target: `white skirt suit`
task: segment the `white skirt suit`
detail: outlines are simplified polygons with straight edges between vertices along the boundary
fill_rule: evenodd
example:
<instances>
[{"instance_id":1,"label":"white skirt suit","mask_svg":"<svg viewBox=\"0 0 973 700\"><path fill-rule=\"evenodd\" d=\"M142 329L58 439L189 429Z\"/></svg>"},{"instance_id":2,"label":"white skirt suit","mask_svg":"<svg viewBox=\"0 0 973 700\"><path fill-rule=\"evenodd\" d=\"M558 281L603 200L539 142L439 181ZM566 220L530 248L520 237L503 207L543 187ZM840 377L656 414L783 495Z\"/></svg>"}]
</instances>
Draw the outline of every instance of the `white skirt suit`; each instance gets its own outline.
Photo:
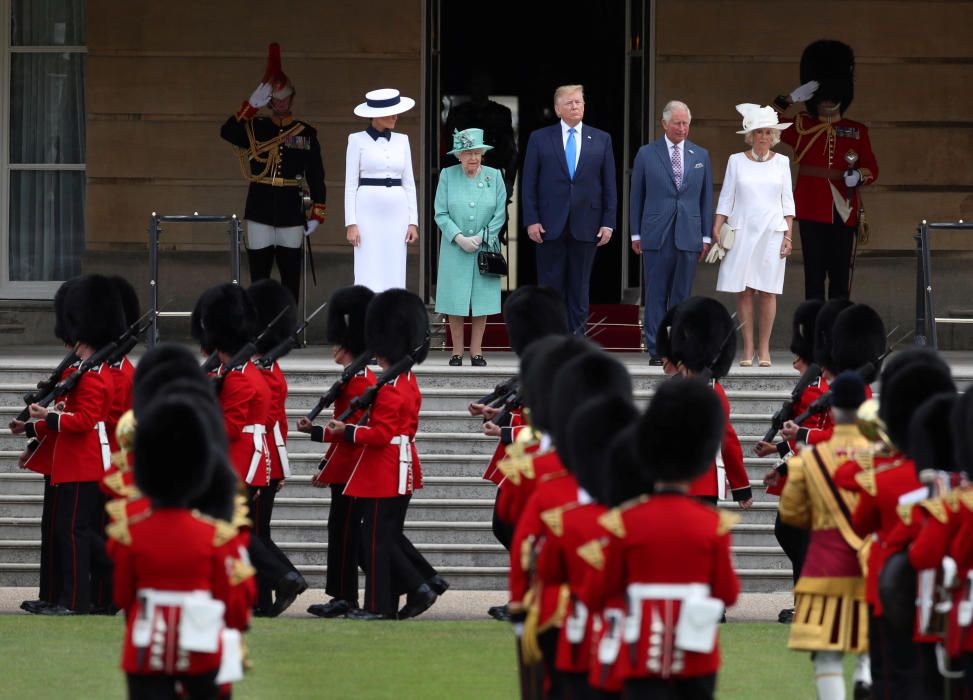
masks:
<instances>
[{"instance_id":1,"label":"white skirt suit","mask_svg":"<svg viewBox=\"0 0 973 700\"><path fill-rule=\"evenodd\" d=\"M745 153L735 153L729 158L716 212L727 217L728 226L736 230L734 245L727 253L720 266L716 291L737 293L749 288L764 292L778 294L782 293L786 259L780 256L781 246L788 227L784 217L795 215L789 159L777 152L767 161L759 162L749 159Z\"/></svg>"},{"instance_id":2,"label":"white skirt suit","mask_svg":"<svg viewBox=\"0 0 973 700\"><path fill-rule=\"evenodd\" d=\"M383 137L374 140L366 131L349 134L346 159L345 204L345 226L358 225L361 241L354 251L354 283L367 287L376 293L392 288L405 288L407 251L406 235L409 224L418 226L417 197L409 141L406 135L392 132L390 140ZM401 180L401 185L358 185L361 178Z\"/></svg>"}]
</instances>

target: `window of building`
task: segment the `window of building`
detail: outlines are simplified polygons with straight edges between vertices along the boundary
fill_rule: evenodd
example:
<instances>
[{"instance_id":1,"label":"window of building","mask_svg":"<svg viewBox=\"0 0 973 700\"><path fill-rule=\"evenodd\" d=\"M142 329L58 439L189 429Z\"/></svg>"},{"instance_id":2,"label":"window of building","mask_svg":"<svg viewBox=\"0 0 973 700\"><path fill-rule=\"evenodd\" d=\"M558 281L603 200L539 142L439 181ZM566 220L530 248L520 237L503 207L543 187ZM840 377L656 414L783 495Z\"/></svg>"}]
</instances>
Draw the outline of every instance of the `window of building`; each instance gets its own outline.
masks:
<instances>
[{"instance_id":1,"label":"window of building","mask_svg":"<svg viewBox=\"0 0 973 700\"><path fill-rule=\"evenodd\" d=\"M2 39L0 79L3 83L0 135L0 295L10 298L51 298L58 283L79 273L85 239L84 212L85 186L85 65L86 61L85 0L0 0L0 11L9 30Z\"/></svg>"}]
</instances>

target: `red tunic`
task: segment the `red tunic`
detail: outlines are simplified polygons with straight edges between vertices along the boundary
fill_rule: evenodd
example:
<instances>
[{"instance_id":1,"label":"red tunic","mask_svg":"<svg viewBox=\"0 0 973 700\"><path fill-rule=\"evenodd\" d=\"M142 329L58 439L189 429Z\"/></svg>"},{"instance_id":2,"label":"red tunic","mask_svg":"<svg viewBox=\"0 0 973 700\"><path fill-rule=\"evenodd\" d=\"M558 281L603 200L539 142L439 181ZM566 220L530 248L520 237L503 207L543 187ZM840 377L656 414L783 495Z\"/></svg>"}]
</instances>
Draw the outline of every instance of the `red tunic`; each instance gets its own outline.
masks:
<instances>
[{"instance_id":1,"label":"red tunic","mask_svg":"<svg viewBox=\"0 0 973 700\"><path fill-rule=\"evenodd\" d=\"M521 414L520 409L511 411L510 416L511 421L509 425L501 428L501 437L493 455L482 477L484 479L492 482L498 486L503 479L503 473L498 469L497 465L506 456L506 449L508 445L515 441L517 432L525 426Z\"/></svg>"},{"instance_id":2,"label":"red tunic","mask_svg":"<svg viewBox=\"0 0 973 700\"><path fill-rule=\"evenodd\" d=\"M400 461L403 447L392 440L401 441L415 420L411 415L415 407L410 388L403 392L402 388L407 382L401 377L381 387L369 413L368 422L364 425L348 423L342 437L345 442L363 447L342 494L354 497L371 498L392 498L400 495ZM411 491L407 470L404 494ZM408 448L414 450L414 445Z\"/></svg>"},{"instance_id":3,"label":"red tunic","mask_svg":"<svg viewBox=\"0 0 973 700\"><path fill-rule=\"evenodd\" d=\"M62 400L65 405L61 414L51 410L45 422L35 423L35 431L39 438L51 431L58 433L52 460L51 485L73 482L99 482L110 465L110 453L105 426L114 396L114 389L110 372L104 364L84 373L77 385Z\"/></svg>"},{"instance_id":4,"label":"red tunic","mask_svg":"<svg viewBox=\"0 0 973 700\"><path fill-rule=\"evenodd\" d=\"M709 595L720 600L727 606L735 604L741 586L731 563L729 530L718 511L682 494L660 493L620 514L626 534L608 554L605 571L605 590L608 597L624 597L632 584L663 585L703 584L709 587ZM719 644L709 653L684 651L675 647L675 629L682 603L678 598L643 598L627 614L640 613L640 632L635 640L626 643L619 655L622 678L654 677L671 678L692 677L716 673L720 665Z\"/></svg>"},{"instance_id":5,"label":"red tunic","mask_svg":"<svg viewBox=\"0 0 973 700\"><path fill-rule=\"evenodd\" d=\"M318 428L318 433L312 432L312 439L331 443L323 458L321 471L315 476L312 482L313 486L326 486L332 484L346 484L364 447L343 441L342 435L334 435L330 430ZM368 387L374 385L376 380L375 375L366 367L363 371L351 378L342 388L341 392L333 404L333 412L336 417L347 410L352 400L366 391ZM363 411L357 411L349 417L348 423L357 423L363 415Z\"/></svg>"},{"instance_id":6,"label":"red tunic","mask_svg":"<svg viewBox=\"0 0 973 700\"><path fill-rule=\"evenodd\" d=\"M742 449L739 439L730 421L730 406L722 386L717 382L712 382L711 385L719 398L723 409L725 420L725 430L720 452L726 477L734 500L745 500L751 497L750 481L744 465ZM691 483L689 495L701 497L720 497L719 473L715 459L708 471Z\"/></svg>"},{"instance_id":7,"label":"red tunic","mask_svg":"<svg viewBox=\"0 0 973 700\"><path fill-rule=\"evenodd\" d=\"M270 396L270 406L265 426L267 453L270 464L270 478L281 480L290 476L290 471L286 448L286 442L288 427L286 415L286 402L288 391L287 380L276 361L269 370L261 368L261 374L268 388Z\"/></svg>"},{"instance_id":8,"label":"red tunic","mask_svg":"<svg viewBox=\"0 0 973 700\"><path fill-rule=\"evenodd\" d=\"M819 376L815 382L806 387L792 408L792 416L798 417L818 398L824 393L828 391L828 384L825 376ZM821 428L833 428L833 419L830 410L813 415L800 425L807 430L809 434L819 432ZM787 451L781 454L781 459L785 461L790 457L797 454L799 447L796 440L787 442ZM782 492L787 478L785 474L775 486L768 486L767 494L779 496ZM778 447L780 452L785 448Z\"/></svg>"},{"instance_id":9,"label":"red tunic","mask_svg":"<svg viewBox=\"0 0 973 700\"><path fill-rule=\"evenodd\" d=\"M530 473L520 473L518 481L508 478L501 483L496 503L497 515L506 523L517 524L539 479L548 474L562 471L564 467L556 451L552 448L542 451L537 447L532 456Z\"/></svg>"},{"instance_id":10,"label":"red tunic","mask_svg":"<svg viewBox=\"0 0 973 700\"><path fill-rule=\"evenodd\" d=\"M872 150L867 127L859 122L842 118L829 124L826 120L801 111L796 117L792 127L781 131L781 140L794 149L794 160L799 166L794 196L797 219L828 223L832 223L834 204L830 184L834 185L840 196L846 200L850 199L851 213L845 224L850 227L856 225L859 205L859 187L848 189L844 182L843 173L849 168L845 155L852 151L859 156L856 166L861 172L861 185L873 184L878 176L878 165Z\"/></svg>"},{"instance_id":11,"label":"red tunic","mask_svg":"<svg viewBox=\"0 0 973 700\"><path fill-rule=\"evenodd\" d=\"M116 430L118 422L122 415L132 407L132 389L135 367L126 355L120 361L109 367L114 387L114 392L111 407L106 425L109 443L112 453L116 452L119 448L116 436Z\"/></svg>"},{"instance_id":12,"label":"red tunic","mask_svg":"<svg viewBox=\"0 0 973 700\"><path fill-rule=\"evenodd\" d=\"M248 485L258 487L267 485L270 465L266 453L265 428L271 400L270 391L260 371L250 361L226 373L219 397L224 416L224 423L228 439L230 459L240 479Z\"/></svg>"},{"instance_id":13,"label":"red tunic","mask_svg":"<svg viewBox=\"0 0 973 700\"><path fill-rule=\"evenodd\" d=\"M49 476L52 470L54 450L56 445L58 432L47 430L47 423L37 422L32 424L38 442L37 446L25 462L26 468L42 475ZM77 369L79 363L76 363L63 371L59 381L63 380Z\"/></svg>"}]
</instances>

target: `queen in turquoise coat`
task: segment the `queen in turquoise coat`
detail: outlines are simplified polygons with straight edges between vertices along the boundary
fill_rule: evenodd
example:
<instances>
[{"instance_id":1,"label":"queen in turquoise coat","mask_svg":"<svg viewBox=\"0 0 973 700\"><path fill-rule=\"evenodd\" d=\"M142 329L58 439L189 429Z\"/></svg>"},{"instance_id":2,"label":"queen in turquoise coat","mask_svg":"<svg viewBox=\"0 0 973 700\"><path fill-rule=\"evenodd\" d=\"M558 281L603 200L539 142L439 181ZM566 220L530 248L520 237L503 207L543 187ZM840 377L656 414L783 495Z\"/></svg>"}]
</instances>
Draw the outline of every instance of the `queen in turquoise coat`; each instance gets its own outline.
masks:
<instances>
[{"instance_id":1,"label":"queen in turquoise coat","mask_svg":"<svg viewBox=\"0 0 973 700\"><path fill-rule=\"evenodd\" d=\"M482 165L482 154L493 147L483 144L483 130L471 128L454 133L452 154L461 162L441 171L435 199L435 220L441 232L435 311L447 315L454 352L448 364L461 366L464 349L463 328L465 317L472 316L472 329L470 346L471 362L474 366L486 366L482 353L482 343L487 316L501 312L500 278L480 275L477 263L477 253L482 249L498 250L499 231L506 218L506 191L501 171Z\"/></svg>"}]
</instances>

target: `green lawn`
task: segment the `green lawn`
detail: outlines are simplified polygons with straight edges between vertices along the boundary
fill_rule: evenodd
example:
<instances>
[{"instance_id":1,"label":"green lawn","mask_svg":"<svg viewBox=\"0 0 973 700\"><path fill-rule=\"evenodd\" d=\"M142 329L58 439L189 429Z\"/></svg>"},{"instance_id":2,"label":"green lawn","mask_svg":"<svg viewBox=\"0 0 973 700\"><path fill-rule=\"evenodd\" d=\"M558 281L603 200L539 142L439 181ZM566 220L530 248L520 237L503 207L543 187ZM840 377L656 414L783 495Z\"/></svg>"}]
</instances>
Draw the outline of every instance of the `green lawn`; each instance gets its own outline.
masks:
<instances>
[{"instance_id":1,"label":"green lawn","mask_svg":"<svg viewBox=\"0 0 973 700\"><path fill-rule=\"evenodd\" d=\"M234 699L299 698L411 699L516 698L516 687L513 637L507 626L496 622L444 622L370 623L287 618L274 620L258 619L248 637L254 668L234 692ZM123 619L102 617L55 619L5 614L0 617L0 698L69 698L78 699L124 698L124 680L118 666ZM786 650L787 627L777 624L737 624L726 625L722 631L723 668L719 682L720 699L767 698L814 699L813 680L809 656Z\"/></svg>"}]
</instances>

